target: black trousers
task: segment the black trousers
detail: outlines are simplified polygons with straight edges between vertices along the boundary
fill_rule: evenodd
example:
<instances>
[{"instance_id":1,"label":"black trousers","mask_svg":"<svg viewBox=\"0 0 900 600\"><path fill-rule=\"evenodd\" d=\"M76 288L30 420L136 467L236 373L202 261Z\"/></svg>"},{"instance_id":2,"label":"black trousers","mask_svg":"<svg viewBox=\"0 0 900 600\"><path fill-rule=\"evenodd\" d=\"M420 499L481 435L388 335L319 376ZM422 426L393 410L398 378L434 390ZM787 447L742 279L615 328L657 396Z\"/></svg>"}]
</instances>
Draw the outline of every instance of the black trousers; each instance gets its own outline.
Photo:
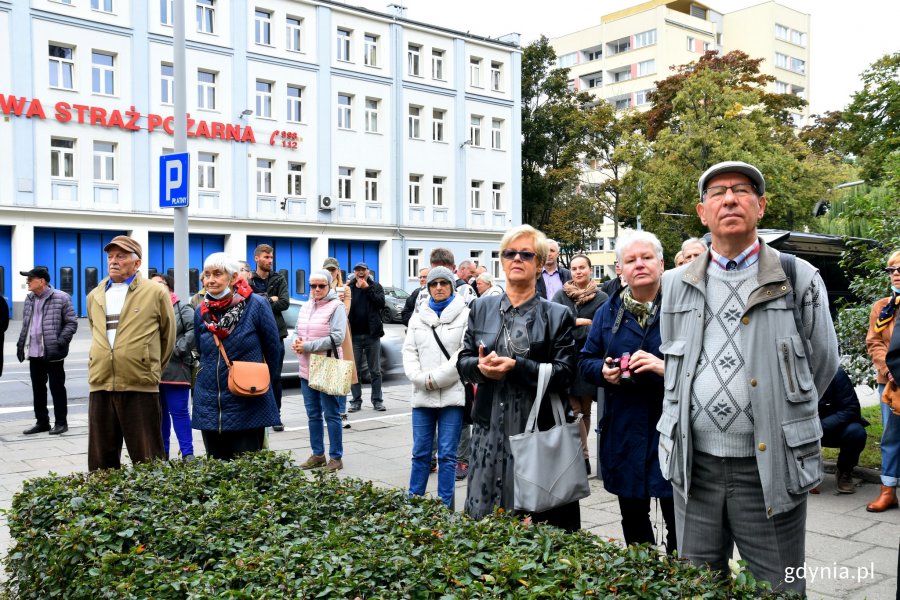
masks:
<instances>
[{"instance_id":1,"label":"black trousers","mask_svg":"<svg viewBox=\"0 0 900 600\"><path fill-rule=\"evenodd\" d=\"M281 374L283 366L283 362L285 357L285 348L283 343L284 339L282 337L282 343L279 347L278 371L277 375L271 383L277 407L280 413L282 402L283 387L282 385Z\"/></svg>"},{"instance_id":2,"label":"black trousers","mask_svg":"<svg viewBox=\"0 0 900 600\"><path fill-rule=\"evenodd\" d=\"M57 425L67 425L67 392L65 386L64 360L50 361L43 358L29 358L29 367L33 393L33 403L37 424L42 425L49 425L49 418L47 392L48 381L54 407L54 420Z\"/></svg>"},{"instance_id":3,"label":"black trousers","mask_svg":"<svg viewBox=\"0 0 900 600\"><path fill-rule=\"evenodd\" d=\"M629 498L619 496L618 500L622 519L621 523L626 544L656 544L656 539L650 518L651 498ZM666 528L666 540L665 544L667 553L672 554L677 546L677 541L673 498L657 498Z\"/></svg>"},{"instance_id":4,"label":"black trousers","mask_svg":"<svg viewBox=\"0 0 900 600\"><path fill-rule=\"evenodd\" d=\"M203 430L202 437L207 455L220 460L231 460L241 454L247 452L260 451L263 447L265 432L265 428L255 428L253 429L220 432Z\"/></svg>"},{"instance_id":5,"label":"black trousers","mask_svg":"<svg viewBox=\"0 0 900 600\"><path fill-rule=\"evenodd\" d=\"M837 463L838 471L850 473L858 464L860 455L866 445L866 431L860 423L850 423L836 428L824 428L821 443L823 447L838 448L839 452Z\"/></svg>"}]
</instances>

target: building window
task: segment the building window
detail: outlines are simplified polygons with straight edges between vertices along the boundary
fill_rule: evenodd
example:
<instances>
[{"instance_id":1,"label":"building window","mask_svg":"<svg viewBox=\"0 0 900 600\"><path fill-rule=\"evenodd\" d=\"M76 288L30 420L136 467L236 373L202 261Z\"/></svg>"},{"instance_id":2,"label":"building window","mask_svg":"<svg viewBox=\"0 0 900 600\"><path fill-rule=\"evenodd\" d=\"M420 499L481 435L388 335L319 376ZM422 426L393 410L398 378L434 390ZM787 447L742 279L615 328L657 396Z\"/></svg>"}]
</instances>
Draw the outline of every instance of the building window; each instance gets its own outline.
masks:
<instances>
[{"instance_id":1,"label":"building window","mask_svg":"<svg viewBox=\"0 0 900 600\"><path fill-rule=\"evenodd\" d=\"M503 183L494 182L492 186L492 210L497 211L503 211Z\"/></svg>"},{"instance_id":2,"label":"building window","mask_svg":"<svg viewBox=\"0 0 900 600\"><path fill-rule=\"evenodd\" d=\"M653 91L650 89L645 90L641 90L636 92L634 101L635 105L641 105L649 103L649 94Z\"/></svg>"},{"instance_id":3,"label":"building window","mask_svg":"<svg viewBox=\"0 0 900 600\"><path fill-rule=\"evenodd\" d=\"M299 197L303 196L303 174L304 166L302 163L290 162L288 164L287 183L287 195Z\"/></svg>"},{"instance_id":4,"label":"building window","mask_svg":"<svg viewBox=\"0 0 900 600\"><path fill-rule=\"evenodd\" d=\"M113 0L91 0L91 6L92 10L104 12L109 13L113 13Z\"/></svg>"},{"instance_id":5,"label":"building window","mask_svg":"<svg viewBox=\"0 0 900 600\"><path fill-rule=\"evenodd\" d=\"M203 189L212 190L216 189L216 169L217 155L213 153L202 152L198 152L198 188Z\"/></svg>"},{"instance_id":6,"label":"building window","mask_svg":"<svg viewBox=\"0 0 900 600\"><path fill-rule=\"evenodd\" d=\"M174 0L159 0L160 12L160 24L166 26L173 26Z\"/></svg>"},{"instance_id":7,"label":"building window","mask_svg":"<svg viewBox=\"0 0 900 600\"><path fill-rule=\"evenodd\" d=\"M594 49L582 51L586 62L602 59L602 48L594 48Z\"/></svg>"},{"instance_id":8,"label":"building window","mask_svg":"<svg viewBox=\"0 0 900 600\"><path fill-rule=\"evenodd\" d=\"M690 9L690 16L704 20L708 19L707 18L707 10L703 7L695 4L691 4Z\"/></svg>"},{"instance_id":9,"label":"building window","mask_svg":"<svg viewBox=\"0 0 900 600\"><path fill-rule=\"evenodd\" d=\"M51 176L62 178L74 178L74 155L75 141L67 139L51 138Z\"/></svg>"},{"instance_id":10,"label":"building window","mask_svg":"<svg viewBox=\"0 0 900 600\"><path fill-rule=\"evenodd\" d=\"M631 49L631 42L630 37L626 38L622 38L614 41L607 44L608 50L607 52L608 56L613 56L620 53L625 52Z\"/></svg>"},{"instance_id":11,"label":"building window","mask_svg":"<svg viewBox=\"0 0 900 600\"><path fill-rule=\"evenodd\" d=\"M258 194L272 194L273 187L272 182L274 170L274 161L266 159L257 159L256 184L256 190Z\"/></svg>"},{"instance_id":12,"label":"building window","mask_svg":"<svg viewBox=\"0 0 900 600\"><path fill-rule=\"evenodd\" d=\"M421 205L421 175L413 174L409 175L408 196L409 205Z\"/></svg>"},{"instance_id":13,"label":"building window","mask_svg":"<svg viewBox=\"0 0 900 600\"><path fill-rule=\"evenodd\" d=\"M286 117L287 121L296 122L302 122L302 100L303 88L297 86L287 85L287 108Z\"/></svg>"},{"instance_id":14,"label":"building window","mask_svg":"<svg viewBox=\"0 0 900 600\"><path fill-rule=\"evenodd\" d=\"M200 70L198 73L198 108L202 109L215 110L216 106L216 73Z\"/></svg>"},{"instance_id":15,"label":"building window","mask_svg":"<svg viewBox=\"0 0 900 600\"><path fill-rule=\"evenodd\" d=\"M272 118L272 109L273 83L259 80L256 80L256 115L263 118Z\"/></svg>"},{"instance_id":16,"label":"building window","mask_svg":"<svg viewBox=\"0 0 900 600\"><path fill-rule=\"evenodd\" d=\"M337 60L346 62L350 61L351 51L351 30L337 28L336 50L337 52L336 56Z\"/></svg>"},{"instance_id":17,"label":"building window","mask_svg":"<svg viewBox=\"0 0 900 600\"><path fill-rule=\"evenodd\" d=\"M408 74L411 76L420 76L420 64L421 46L414 44L408 44L408 51L407 55L408 61Z\"/></svg>"},{"instance_id":18,"label":"building window","mask_svg":"<svg viewBox=\"0 0 900 600\"><path fill-rule=\"evenodd\" d=\"M470 250L470 260L477 266L483 265L483 250Z\"/></svg>"},{"instance_id":19,"label":"building window","mask_svg":"<svg viewBox=\"0 0 900 600\"><path fill-rule=\"evenodd\" d=\"M112 95L116 92L114 82L115 78L114 59L112 55L94 51L92 54L92 90L94 94Z\"/></svg>"},{"instance_id":20,"label":"building window","mask_svg":"<svg viewBox=\"0 0 900 600\"><path fill-rule=\"evenodd\" d=\"M491 63L491 87L492 91L501 91L502 71L502 64L493 60Z\"/></svg>"},{"instance_id":21,"label":"building window","mask_svg":"<svg viewBox=\"0 0 900 600\"><path fill-rule=\"evenodd\" d=\"M432 133L433 137L433 141L444 142L444 131L446 110L433 109Z\"/></svg>"},{"instance_id":22,"label":"building window","mask_svg":"<svg viewBox=\"0 0 900 600\"><path fill-rule=\"evenodd\" d=\"M577 53L569 53L558 57L557 61L560 68L567 68L577 63Z\"/></svg>"},{"instance_id":23,"label":"building window","mask_svg":"<svg viewBox=\"0 0 900 600\"><path fill-rule=\"evenodd\" d=\"M790 93L790 87L787 83L780 81L775 81L775 89L776 93L782 94L786 94Z\"/></svg>"},{"instance_id":24,"label":"building window","mask_svg":"<svg viewBox=\"0 0 900 600\"><path fill-rule=\"evenodd\" d=\"M174 103L174 69L173 65L165 63L161 63L161 103L164 104L170 105Z\"/></svg>"},{"instance_id":25,"label":"building window","mask_svg":"<svg viewBox=\"0 0 900 600\"><path fill-rule=\"evenodd\" d=\"M345 94L338 94L338 129L351 129L351 112L352 96Z\"/></svg>"},{"instance_id":26,"label":"building window","mask_svg":"<svg viewBox=\"0 0 900 600\"><path fill-rule=\"evenodd\" d=\"M623 110L627 109L631 107L631 97L627 97L614 100L614 106L615 110Z\"/></svg>"},{"instance_id":27,"label":"building window","mask_svg":"<svg viewBox=\"0 0 900 600\"><path fill-rule=\"evenodd\" d=\"M480 58L472 57L469 62L469 73L470 85L473 87L481 87L481 67L482 61Z\"/></svg>"},{"instance_id":28,"label":"building window","mask_svg":"<svg viewBox=\"0 0 900 600\"><path fill-rule=\"evenodd\" d=\"M691 36L687 36L686 41L687 39L686 49L690 52L695 52L696 40L697 39Z\"/></svg>"},{"instance_id":29,"label":"building window","mask_svg":"<svg viewBox=\"0 0 900 600\"><path fill-rule=\"evenodd\" d=\"M74 89L74 48L49 44L49 62L50 86L67 89Z\"/></svg>"},{"instance_id":30,"label":"building window","mask_svg":"<svg viewBox=\"0 0 900 600\"><path fill-rule=\"evenodd\" d=\"M787 69L789 65L789 58L787 55L780 53L775 53L775 60L776 66L782 68Z\"/></svg>"},{"instance_id":31,"label":"building window","mask_svg":"<svg viewBox=\"0 0 900 600\"><path fill-rule=\"evenodd\" d=\"M480 116L473 115L470 120L469 140L474 147L481 147L481 133L482 117Z\"/></svg>"},{"instance_id":32,"label":"building window","mask_svg":"<svg viewBox=\"0 0 900 600\"><path fill-rule=\"evenodd\" d=\"M364 37L364 64L368 66L377 66L378 62L377 50L378 46L378 36L366 33Z\"/></svg>"},{"instance_id":33,"label":"building window","mask_svg":"<svg viewBox=\"0 0 900 600\"><path fill-rule=\"evenodd\" d=\"M626 69L611 73L612 78L615 83L631 80L631 69L627 67Z\"/></svg>"},{"instance_id":34,"label":"building window","mask_svg":"<svg viewBox=\"0 0 900 600\"><path fill-rule=\"evenodd\" d=\"M259 45L271 45L271 25L272 13L267 11L257 9L255 12L255 43Z\"/></svg>"},{"instance_id":35,"label":"building window","mask_svg":"<svg viewBox=\"0 0 900 600\"><path fill-rule=\"evenodd\" d=\"M444 50L432 49L432 78L436 80L444 80Z\"/></svg>"},{"instance_id":36,"label":"building window","mask_svg":"<svg viewBox=\"0 0 900 600\"><path fill-rule=\"evenodd\" d=\"M215 0L196 0L196 11L197 31L202 33L215 34Z\"/></svg>"},{"instance_id":37,"label":"building window","mask_svg":"<svg viewBox=\"0 0 900 600\"><path fill-rule=\"evenodd\" d=\"M779 24L775 24L775 37L780 40L789 41L789 28L785 26Z\"/></svg>"},{"instance_id":38,"label":"building window","mask_svg":"<svg viewBox=\"0 0 900 600\"><path fill-rule=\"evenodd\" d=\"M365 118L365 132L378 133L378 127L379 99L368 98L366 99Z\"/></svg>"},{"instance_id":39,"label":"building window","mask_svg":"<svg viewBox=\"0 0 900 600\"><path fill-rule=\"evenodd\" d=\"M503 119L492 119L491 142L491 148L499 150L502 149L502 137Z\"/></svg>"},{"instance_id":40,"label":"building window","mask_svg":"<svg viewBox=\"0 0 900 600\"><path fill-rule=\"evenodd\" d=\"M365 170L365 200L368 202L379 202L378 189L379 178L380 172L376 170Z\"/></svg>"},{"instance_id":41,"label":"building window","mask_svg":"<svg viewBox=\"0 0 900 600\"><path fill-rule=\"evenodd\" d=\"M802 47L806 47L807 43L807 34L796 30L791 30L791 42Z\"/></svg>"},{"instance_id":42,"label":"building window","mask_svg":"<svg viewBox=\"0 0 900 600\"><path fill-rule=\"evenodd\" d=\"M797 58L791 57L790 62L790 70L800 74L806 75L805 61Z\"/></svg>"},{"instance_id":43,"label":"building window","mask_svg":"<svg viewBox=\"0 0 900 600\"><path fill-rule=\"evenodd\" d=\"M407 270L409 279L417 279L419 271L421 267L421 259L423 251L422 249L416 249L410 248L408 251L408 261Z\"/></svg>"},{"instance_id":44,"label":"building window","mask_svg":"<svg viewBox=\"0 0 900 600\"><path fill-rule=\"evenodd\" d=\"M501 278L501 274L500 251L492 251L491 256L491 262L490 271L492 276L495 280Z\"/></svg>"},{"instance_id":45,"label":"building window","mask_svg":"<svg viewBox=\"0 0 900 600\"><path fill-rule=\"evenodd\" d=\"M639 48L654 44L655 44L657 40L656 32L655 28L651 30L639 33L634 36L634 48Z\"/></svg>"},{"instance_id":46,"label":"building window","mask_svg":"<svg viewBox=\"0 0 900 600\"><path fill-rule=\"evenodd\" d=\"M290 16L286 18L286 36L287 48L289 51L300 52L302 51L302 19Z\"/></svg>"},{"instance_id":47,"label":"building window","mask_svg":"<svg viewBox=\"0 0 900 600\"><path fill-rule=\"evenodd\" d=\"M432 194L432 202L433 206L438 207L444 206L444 186L446 177L433 177Z\"/></svg>"},{"instance_id":48,"label":"building window","mask_svg":"<svg viewBox=\"0 0 900 600\"><path fill-rule=\"evenodd\" d=\"M655 59L645 61L639 62L637 65L637 76L644 76L656 73L655 64Z\"/></svg>"},{"instance_id":49,"label":"building window","mask_svg":"<svg viewBox=\"0 0 900 600\"><path fill-rule=\"evenodd\" d=\"M583 87L590 88L594 88L601 87L602 83L602 74L597 74L583 80Z\"/></svg>"},{"instance_id":50,"label":"building window","mask_svg":"<svg viewBox=\"0 0 900 600\"><path fill-rule=\"evenodd\" d=\"M352 191L352 183L353 169L346 167L339 167L338 180L338 199L350 200Z\"/></svg>"},{"instance_id":51,"label":"building window","mask_svg":"<svg viewBox=\"0 0 900 600\"><path fill-rule=\"evenodd\" d=\"M470 208L473 210L481 210L482 207L481 202L481 190L482 182L473 180L471 183L470 194Z\"/></svg>"},{"instance_id":52,"label":"building window","mask_svg":"<svg viewBox=\"0 0 900 600\"><path fill-rule=\"evenodd\" d=\"M409 137L412 139L421 139L420 123L421 111L421 107L409 105L408 126Z\"/></svg>"}]
</instances>

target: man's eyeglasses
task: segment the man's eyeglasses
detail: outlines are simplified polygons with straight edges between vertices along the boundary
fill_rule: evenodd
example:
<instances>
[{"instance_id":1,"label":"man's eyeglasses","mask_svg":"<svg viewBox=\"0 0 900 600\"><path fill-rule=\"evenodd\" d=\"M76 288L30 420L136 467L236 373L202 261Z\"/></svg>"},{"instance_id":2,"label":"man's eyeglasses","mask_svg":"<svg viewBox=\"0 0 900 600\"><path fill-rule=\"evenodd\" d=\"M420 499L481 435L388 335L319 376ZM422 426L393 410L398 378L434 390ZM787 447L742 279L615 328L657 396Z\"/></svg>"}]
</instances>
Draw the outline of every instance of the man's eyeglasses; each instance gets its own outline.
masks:
<instances>
[{"instance_id":1,"label":"man's eyeglasses","mask_svg":"<svg viewBox=\"0 0 900 600\"><path fill-rule=\"evenodd\" d=\"M328 288L328 284L316 284L310 283L309 286L312 289L321 289Z\"/></svg>"},{"instance_id":2,"label":"man's eyeglasses","mask_svg":"<svg viewBox=\"0 0 900 600\"><path fill-rule=\"evenodd\" d=\"M712 186L706 189L704 193L704 196L709 199L718 200L723 198L728 190L731 190L735 197L743 199L751 195L755 195L757 191L754 185L745 183L741 183L730 186Z\"/></svg>"},{"instance_id":3,"label":"man's eyeglasses","mask_svg":"<svg viewBox=\"0 0 900 600\"><path fill-rule=\"evenodd\" d=\"M243 267L239 269L241 270L239 271L244 272L250 272L250 269L245 267Z\"/></svg>"},{"instance_id":4,"label":"man's eyeglasses","mask_svg":"<svg viewBox=\"0 0 900 600\"><path fill-rule=\"evenodd\" d=\"M900 272L900 266L889 266L884 269L885 272L891 275L895 273Z\"/></svg>"},{"instance_id":5,"label":"man's eyeglasses","mask_svg":"<svg viewBox=\"0 0 900 600\"><path fill-rule=\"evenodd\" d=\"M506 260L514 260L518 255L525 262L531 261L536 257L536 253L532 251L524 251L507 249L501 252L502 258Z\"/></svg>"},{"instance_id":6,"label":"man's eyeglasses","mask_svg":"<svg viewBox=\"0 0 900 600\"><path fill-rule=\"evenodd\" d=\"M433 287L442 286L446 286L450 287L451 283L445 280L435 280L428 284L429 288Z\"/></svg>"}]
</instances>

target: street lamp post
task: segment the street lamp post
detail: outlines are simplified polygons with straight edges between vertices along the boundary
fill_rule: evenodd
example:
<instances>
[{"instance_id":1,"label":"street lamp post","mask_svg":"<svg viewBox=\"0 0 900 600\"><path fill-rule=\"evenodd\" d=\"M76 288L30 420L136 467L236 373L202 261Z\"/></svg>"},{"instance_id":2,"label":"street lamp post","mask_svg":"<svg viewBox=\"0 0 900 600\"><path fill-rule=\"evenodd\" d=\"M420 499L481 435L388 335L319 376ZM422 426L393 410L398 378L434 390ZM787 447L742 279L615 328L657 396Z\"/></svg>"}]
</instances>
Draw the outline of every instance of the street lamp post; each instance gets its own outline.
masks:
<instances>
[{"instance_id":1,"label":"street lamp post","mask_svg":"<svg viewBox=\"0 0 900 600\"><path fill-rule=\"evenodd\" d=\"M174 37L173 41L174 85L174 147L176 153L187 152L187 87L185 37L186 29L184 0L174 0L173 13ZM174 207L174 252L175 288L176 295L183 299L189 298L188 228L188 206Z\"/></svg>"}]
</instances>

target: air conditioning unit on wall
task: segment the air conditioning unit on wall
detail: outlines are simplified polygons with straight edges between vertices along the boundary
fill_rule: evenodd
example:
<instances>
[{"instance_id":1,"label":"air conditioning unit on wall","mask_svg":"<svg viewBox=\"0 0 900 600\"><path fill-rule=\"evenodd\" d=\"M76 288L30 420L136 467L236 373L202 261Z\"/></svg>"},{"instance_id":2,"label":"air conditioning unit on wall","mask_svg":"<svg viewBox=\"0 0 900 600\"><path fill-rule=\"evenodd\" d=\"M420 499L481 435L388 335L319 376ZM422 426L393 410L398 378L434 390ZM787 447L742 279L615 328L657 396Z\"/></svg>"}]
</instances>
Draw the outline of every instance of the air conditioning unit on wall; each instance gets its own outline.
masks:
<instances>
[{"instance_id":1,"label":"air conditioning unit on wall","mask_svg":"<svg viewBox=\"0 0 900 600\"><path fill-rule=\"evenodd\" d=\"M333 200L330 196L324 195L319 195L319 210L332 211L336 208Z\"/></svg>"}]
</instances>

